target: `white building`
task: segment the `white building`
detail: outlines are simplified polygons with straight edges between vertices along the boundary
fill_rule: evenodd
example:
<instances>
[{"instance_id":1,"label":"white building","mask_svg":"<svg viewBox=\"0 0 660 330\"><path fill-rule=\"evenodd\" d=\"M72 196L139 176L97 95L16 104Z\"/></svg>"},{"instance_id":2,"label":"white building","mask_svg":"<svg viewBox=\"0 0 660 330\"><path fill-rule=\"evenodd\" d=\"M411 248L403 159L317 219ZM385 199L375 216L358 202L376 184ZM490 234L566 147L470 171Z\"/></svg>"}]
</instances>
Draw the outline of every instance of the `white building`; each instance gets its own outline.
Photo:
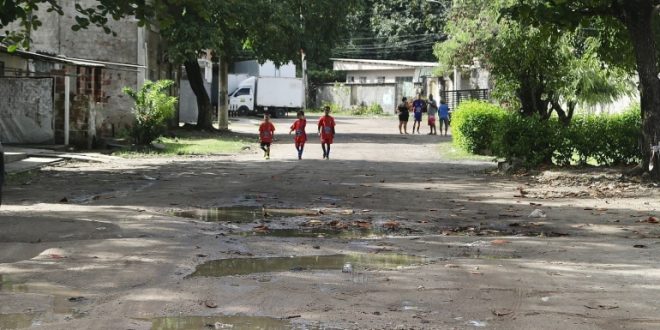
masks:
<instances>
[{"instance_id":1,"label":"white building","mask_svg":"<svg viewBox=\"0 0 660 330\"><path fill-rule=\"evenodd\" d=\"M346 108L379 104L386 113L393 113L395 107L403 97L411 98L419 94L426 98L431 94L437 99L445 98L451 106L467 98L484 98L488 96L489 84L489 73L476 62L472 65L463 66L446 76L437 76L438 62L425 62L382 60L362 59L347 59L333 58L333 70L346 72L346 80L342 83L328 84L320 87L317 94L317 106L329 103L336 104Z\"/></svg>"}]
</instances>

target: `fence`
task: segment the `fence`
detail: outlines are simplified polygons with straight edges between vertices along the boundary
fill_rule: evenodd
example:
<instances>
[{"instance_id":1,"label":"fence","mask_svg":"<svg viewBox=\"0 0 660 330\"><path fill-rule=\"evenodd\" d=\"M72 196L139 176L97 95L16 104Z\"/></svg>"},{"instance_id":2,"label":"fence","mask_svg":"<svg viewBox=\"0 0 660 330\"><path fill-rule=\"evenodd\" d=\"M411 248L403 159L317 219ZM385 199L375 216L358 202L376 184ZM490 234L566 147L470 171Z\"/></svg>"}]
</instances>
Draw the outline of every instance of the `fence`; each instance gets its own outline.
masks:
<instances>
[{"instance_id":1,"label":"fence","mask_svg":"<svg viewBox=\"0 0 660 330\"><path fill-rule=\"evenodd\" d=\"M452 110L456 108L461 102L468 100L490 100L490 89L472 89L470 90L465 90L441 91L441 99L446 101L448 105Z\"/></svg>"}]
</instances>

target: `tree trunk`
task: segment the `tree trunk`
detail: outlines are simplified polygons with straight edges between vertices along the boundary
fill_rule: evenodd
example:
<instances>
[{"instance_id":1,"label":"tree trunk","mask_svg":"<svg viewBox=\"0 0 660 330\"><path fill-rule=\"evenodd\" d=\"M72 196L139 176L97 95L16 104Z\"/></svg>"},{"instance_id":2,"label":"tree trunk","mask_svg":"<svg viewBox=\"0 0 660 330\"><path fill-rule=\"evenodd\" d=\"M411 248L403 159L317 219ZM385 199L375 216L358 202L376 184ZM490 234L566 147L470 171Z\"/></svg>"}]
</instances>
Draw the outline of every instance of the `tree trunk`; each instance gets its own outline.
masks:
<instances>
[{"instance_id":1,"label":"tree trunk","mask_svg":"<svg viewBox=\"0 0 660 330\"><path fill-rule=\"evenodd\" d=\"M641 145L643 152L643 168L648 169L649 161L651 154L651 144L657 144L660 139L660 80L658 76L657 55L653 27L653 21L655 12L652 0L628 0L623 2L623 20L629 32L635 53L640 84L642 119L642 130L643 134ZM656 178L660 178L660 166L656 165L651 174Z\"/></svg>"},{"instance_id":2,"label":"tree trunk","mask_svg":"<svg viewBox=\"0 0 660 330\"><path fill-rule=\"evenodd\" d=\"M222 56L220 60L220 85L218 98L219 116L219 130L229 130L229 118L228 89L228 66L229 60L226 56Z\"/></svg>"},{"instance_id":3,"label":"tree trunk","mask_svg":"<svg viewBox=\"0 0 660 330\"><path fill-rule=\"evenodd\" d=\"M212 123L212 107L209 96L204 86L204 81L201 70L196 58L185 62L184 64L191 88L196 97L198 113L196 128L202 130L214 130Z\"/></svg>"}]
</instances>

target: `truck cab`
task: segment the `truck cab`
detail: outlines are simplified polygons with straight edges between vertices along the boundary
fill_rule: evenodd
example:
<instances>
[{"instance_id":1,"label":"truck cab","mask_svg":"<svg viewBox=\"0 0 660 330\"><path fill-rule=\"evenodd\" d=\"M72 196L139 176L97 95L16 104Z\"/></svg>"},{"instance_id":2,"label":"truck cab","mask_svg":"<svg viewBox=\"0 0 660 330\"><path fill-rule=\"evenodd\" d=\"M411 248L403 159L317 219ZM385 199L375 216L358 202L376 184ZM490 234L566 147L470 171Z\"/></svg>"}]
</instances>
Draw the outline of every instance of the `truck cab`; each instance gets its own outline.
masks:
<instances>
[{"instance_id":1,"label":"truck cab","mask_svg":"<svg viewBox=\"0 0 660 330\"><path fill-rule=\"evenodd\" d=\"M229 95L229 110L236 113L240 116L244 116L255 112L254 102L255 98L256 86L256 77L251 77L244 80L240 83L235 91Z\"/></svg>"}]
</instances>

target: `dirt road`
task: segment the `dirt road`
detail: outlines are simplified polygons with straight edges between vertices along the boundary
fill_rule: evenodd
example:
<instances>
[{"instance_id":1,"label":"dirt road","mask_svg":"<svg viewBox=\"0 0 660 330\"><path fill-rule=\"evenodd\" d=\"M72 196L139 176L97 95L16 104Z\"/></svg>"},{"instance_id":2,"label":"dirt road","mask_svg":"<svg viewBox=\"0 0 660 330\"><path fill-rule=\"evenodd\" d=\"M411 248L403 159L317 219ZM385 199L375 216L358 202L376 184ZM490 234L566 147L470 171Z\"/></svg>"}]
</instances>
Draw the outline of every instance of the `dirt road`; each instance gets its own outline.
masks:
<instances>
[{"instance_id":1,"label":"dirt road","mask_svg":"<svg viewBox=\"0 0 660 330\"><path fill-rule=\"evenodd\" d=\"M537 177L512 177L489 174L493 163L443 160L436 145L446 137L396 134L396 119L337 118L337 139L329 160L324 160L316 136L312 133L302 162L298 160L287 129L292 119L276 120L278 138L269 161L262 158L259 150L247 150L239 155L126 159L104 164L70 162L10 181L0 213L0 328L71 329L280 329L654 329L660 328L660 224L654 223L660 213L660 193L655 185L634 182L609 171L592 171L576 174L549 171ZM255 132L257 120L242 120L231 125L234 131ZM315 132L312 118L307 132Z\"/></svg>"}]
</instances>

